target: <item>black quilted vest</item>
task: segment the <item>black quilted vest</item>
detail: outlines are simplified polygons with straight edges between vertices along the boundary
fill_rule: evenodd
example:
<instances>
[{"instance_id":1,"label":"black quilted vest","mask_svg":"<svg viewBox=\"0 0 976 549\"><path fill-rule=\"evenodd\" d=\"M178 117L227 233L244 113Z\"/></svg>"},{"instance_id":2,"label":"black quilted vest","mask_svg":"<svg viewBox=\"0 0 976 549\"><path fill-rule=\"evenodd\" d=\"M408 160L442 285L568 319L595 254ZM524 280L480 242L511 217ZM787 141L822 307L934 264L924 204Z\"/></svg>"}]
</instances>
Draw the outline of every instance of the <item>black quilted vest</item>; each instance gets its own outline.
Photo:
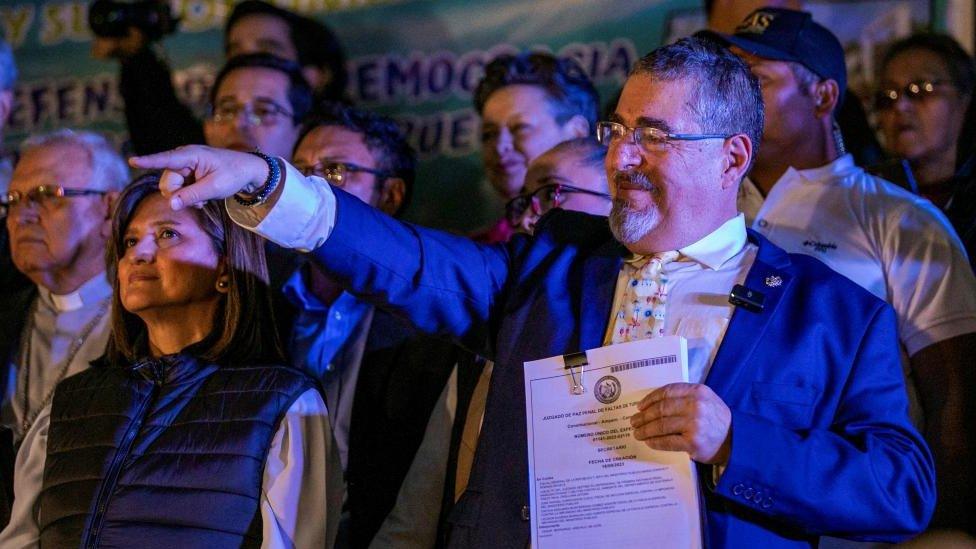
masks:
<instances>
[{"instance_id":1,"label":"black quilted vest","mask_svg":"<svg viewBox=\"0 0 976 549\"><path fill-rule=\"evenodd\" d=\"M264 467L270 444L282 418L295 400L314 384L298 370L276 366L218 367L182 354L145 360L128 367L99 365L62 381L53 399L42 491L38 500L41 547L93 547L190 548L259 547L261 542L262 524L259 505Z\"/></svg>"}]
</instances>

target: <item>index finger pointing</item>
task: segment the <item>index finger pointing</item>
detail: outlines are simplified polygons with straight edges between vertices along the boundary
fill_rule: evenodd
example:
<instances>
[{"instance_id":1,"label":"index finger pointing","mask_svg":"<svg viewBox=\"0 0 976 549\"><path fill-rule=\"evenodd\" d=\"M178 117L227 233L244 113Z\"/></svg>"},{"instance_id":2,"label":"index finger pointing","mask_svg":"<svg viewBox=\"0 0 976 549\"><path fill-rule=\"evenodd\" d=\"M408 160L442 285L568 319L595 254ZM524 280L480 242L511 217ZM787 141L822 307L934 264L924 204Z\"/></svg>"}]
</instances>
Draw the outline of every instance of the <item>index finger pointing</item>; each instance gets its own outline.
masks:
<instances>
[{"instance_id":1,"label":"index finger pointing","mask_svg":"<svg viewBox=\"0 0 976 549\"><path fill-rule=\"evenodd\" d=\"M193 152L192 148L185 147L184 147L149 155L130 157L129 162L130 166L134 168L147 169L165 169L184 172L188 170L193 170L198 160L198 155Z\"/></svg>"}]
</instances>

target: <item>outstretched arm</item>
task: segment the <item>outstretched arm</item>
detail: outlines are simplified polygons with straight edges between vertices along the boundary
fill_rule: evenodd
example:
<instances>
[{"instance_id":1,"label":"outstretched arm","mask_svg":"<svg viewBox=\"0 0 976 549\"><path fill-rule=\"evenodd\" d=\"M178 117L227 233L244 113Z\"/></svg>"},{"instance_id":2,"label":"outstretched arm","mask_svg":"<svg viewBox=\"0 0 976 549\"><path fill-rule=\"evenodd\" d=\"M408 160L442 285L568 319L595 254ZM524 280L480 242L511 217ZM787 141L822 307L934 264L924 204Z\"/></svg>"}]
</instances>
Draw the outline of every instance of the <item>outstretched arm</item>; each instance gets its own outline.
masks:
<instances>
[{"instance_id":1,"label":"outstretched arm","mask_svg":"<svg viewBox=\"0 0 976 549\"><path fill-rule=\"evenodd\" d=\"M408 224L388 216L339 189L331 188L322 178L305 177L285 162L281 181L265 204L245 208L228 198L239 192L253 193L262 186L270 173L266 162L256 155L200 146L193 146L130 160L134 167L165 170L159 185L175 209L213 199L224 199L232 219L241 225L285 247L311 252L313 259L350 292L407 319L423 331L451 337L475 352L490 355L489 343L507 277L513 247L477 245L466 238Z\"/></svg>"}]
</instances>

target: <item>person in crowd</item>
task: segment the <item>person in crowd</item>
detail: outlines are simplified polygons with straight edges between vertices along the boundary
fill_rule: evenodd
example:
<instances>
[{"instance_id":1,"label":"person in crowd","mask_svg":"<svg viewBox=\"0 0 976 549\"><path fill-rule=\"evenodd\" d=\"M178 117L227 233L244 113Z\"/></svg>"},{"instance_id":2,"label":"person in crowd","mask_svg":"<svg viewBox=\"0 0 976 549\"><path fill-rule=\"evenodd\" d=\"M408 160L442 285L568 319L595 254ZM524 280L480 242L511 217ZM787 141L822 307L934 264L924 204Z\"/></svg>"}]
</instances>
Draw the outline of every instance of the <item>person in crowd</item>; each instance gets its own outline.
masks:
<instances>
[{"instance_id":1,"label":"person in crowd","mask_svg":"<svg viewBox=\"0 0 976 549\"><path fill-rule=\"evenodd\" d=\"M0 36L0 193L7 193L11 176L16 159L16 155L3 146L4 129L14 107L14 87L17 81L18 71L12 49L8 43Z\"/></svg>"},{"instance_id":2,"label":"person in crowd","mask_svg":"<svg viewBox=\"0 0 976 549\"><path fill-rule=\"evenodd\" d=\"M297 64L268 54L244 54L230 59L218 74L211 95L211 102L204 125L206 143L211 146L244 151L259 150L271 156L290 158L300 133L302 120L312 108L312 93Z\"/></svg>"},{"instance_id":3,"label":"person in crowd","mask_svg":"<svg viewBox=\"0 0 976 549\"><path fill-rule=\"evenodd\" d=\"M158 191L158 173L138 178L120 194L105 260L113 286L111 338L104 358L91 368L62 381L21 448L38 466L19 470L13 518L0 537L2 546L169 547L329 547L334 540L341 500L341 472L337 466L327 410L312 378L285 365L272 316L261 240L232 223L218 202L174 213Z\"/></svg>"},{"instance_id":4,"label":"person in crowd","mask_svg":"<svg viewBox=\"0 0 976 549\"><path fill-rule=\"evenodd\" d=\"M560 143L538 157L529 164L522 192L506 204L506 215L511 225L521 232L531 234L540 217L553 208L560 208L605 216L610 213L611 197L604 167L606 148L593 137L582 137Z\"/></svg>"},{"instance_id":5,"label":"person in crowd","mask_svg":"<svg viewBox=\"0 0 976 549\"><path fill-rule=\"evenodd\" d=\"M851 153L858 166L871 166L883 160L883 152L874 131L868 121L867 114L860 100L856 95L846 90L842 93L843 99L835 111L834 117L840 128L847 151ZM708 20L708 30L722 34L733 34L746 18L746 16L761 8L780 8L796 10L803 10L804 1L798 0L705 0L705 7Z\"/></svg>"},{"instance_id":6,"label":"person in crowd","mask_svg":"<svg viewBox=\"0 0 976 549\"><path fill-rule=\"evenodd\" d=\"M3 143L4 130L14 106L14 87L17 80L17 67L10 45L0 37L0 219L6 217L7 209L4 203L17 155L15 151L6 148ZM23 276L13 265L10 253L9 236L5 223L0 223L0 287L12 294L29 285L30 281ZM0 524L4 518L0 516ZM4 459L0 455L0 462ZM4 507L0 501L0 508Z\"/></svg>"},{"instance_id":7,"label":"person in crowd","mask_svg":"<svg viewBox=\"0 0 976 549\"><path fill-rule=\"evenodd\" d=\"M909 169L900 182L944 210L949 205L958 186L955 176L957 164L957 148L966 110L976 85L976 65L970 55L950 36L935 34L916 34L895 43L888 49L880 65L879 89L875 97L877 118L888 152L898 159L907 161Z\"/></svg>"},{"instance_id":8,"label":"person in crowd","mask_svg":"<svg viewBox=\"0 0 976 549\"><path fill-rule=\"evenodd\" d=\"M56 384L62 379L81 370L103 353L108 335L108 300L111 290L105 275L103 259L111 209L116 195L128 179L128 167L105 139L94 133L63 130L29 139L22 144L23 155L13 174L10 188L1 199L6 213L3 233L10 235L9 245L4 238L4 254L10 254L9 272L3 272L3 290L0 295L0 426L8 431L0 445L0 525L6 525L14 488L15 448L51 398Z\"/></svg>"},{"instance_id":9,"label":"person in crowd","mask_svg":"<svg viewBox=\"0 0 976 549\"><path fill-rule=\"evenodd\" d=\"M972 267L976 272L976 94L971 97L957 149L957 182L951 203L946 206L945 212L956 230L966 249Z\"/></svg>"},{"instance_id":10,"label":"person in crowd","mask_svg":"<svg viewBox=\"0 0 976 549\"><path fill-rule=\"evenodd\" d=\"M60 130L26 140L5 200L8 210L6 225L10 235L13 261L18 270L34 283L15 299L22 306L3 309L6 322L0 323L4 332L2 411L3 423L14 428L17 439L22 438L41 410L48 404L59 381L86 368L89 362L103 353L108 336L110 285L105 275L103 259L114 199L128 181L128 170L124 161L104 138L94 133Z\"/></svg>"},{"instance_id":11,"label":"person in crowd","mask_svg":"<svg viewBox=\"0 0 976 549\"><path fill-rule=\"evenodd\" d=\"M434 543L451 431L450 422L432 436L439 442L416 477L412 483L422 488L410 501L398 501L398 495L416 457L432 413L441 402L442 393L460 354L451 343L417 333L401 321L344 291L340 282L311 261L301 261L282 285L288 308L280 315L292 364L320 380L332 413L333 427L346 480L347 496L341 541L352 547L367 547L375 537L399 536L397 546L431 547ZM306 121L293 157L294 164L304 175L317 177L321 187L332 186L389 215L398 216L408 205L416 173L416 157L394 120L338 103L325 103ZM411 520L390 519L391 511L397 516L410 514ZM399 531L398 523L410 526L411 533Z\"/></svg>"},{"instance_id":12,"label":"person in crowd","mask_svg":"<svg viewBox=\"0 0 976 549\"><path fill-rule=\"evenodd\" d=\"M397 222L338 189L324 187L288 166L278 179L256 158L233 151L192 147L129 160L136 167L166 170L161 188L176 210L222 196L233 219L282 245L310 250L312 258L354 293L406 317L423 330L447 335L496 361L470 484L452 513L449 547L524 547L530 540L523 373L523 361L632 340L629 332L609 324L627 311L627 289L653 255L659 268L647 275L669 285L663 333L689 337L689 383L668 385L647 395L645 402L660 402L633 415L634 436L653 448L686 452L708 473L700 476L706 535L719 546L809 547L822 533L896 542L924 529L935 505L933 461L924 441L911 424L898 351L896 319L890 306L807 255L786 253L757 233L748 233L736 207L738 185L747 172L762 133L763 109L759 83L742 61L712 41L691 38L654 50L635 64L611 121L600 124L598 134L609 147L605 166L615 200L609 219L555 208L537 224L534 237L515 236L508 245L484 246L466 239ZM763 291L766 305L756 313L716 299L737 283ZM660 413L684 405L689 412L678 415ZM691 334L692 325L722 327ZM789 402L807 402L802 414ZM775 395L762 389L774 382Z\"/></svg>"},{"instance_id":13,"label":"person in crowd","mask_svg":"<svg viewBox=\"0 0 976 549\"><path fill-rule=\"evenodd\" d=\"M104 59L113 58L120 60L119 89L124 101L124 112L134 152L144 154L165 150L181 145L205 142L202 126L189 108L180 101L175 92L169 67L156 53L145 32L136 27L131 27L127 36L120 38L95 36L92 48L93 56ZM298 63L304 76L314 89L317 100L343 100L348 79L343 48L334 33L322 23L259 0L246 0L236 4L228 16L224 30L224 51L227 59L244 54L265 53Z\"/></svg>"},{"instance_id":14,"label":"person in crowd","mask_svg":"<svg viewBox=\"0 0 976 549\"><path fill-rule=\"evenodd\" d=\"M581 137L562 142L529 163L522 192L506 204L506 215L511 225L524 234L532 234L539 219L553 208L558 208L603 216L609 215L611 202L604 164L607 150L595 137ZM454 500L459 499L466 488L477 447L477 440L480 433L493 363L487 362L482 369L476 386L472 391L465 415L457 453L456 465L448 467L455 475Z\"/></svg>"},{"instance_id":15,"label":"person in crowd","mask_svg":"<svg viewBox=\"0 0 976 549\"><path fill-rule=\"evenodd\" d=\"M762 147L740 193L739 206L755 229L789 252L810 254L890 304L897 314L902 355L913 407L913 420L921 427L935 456L940 500L935 525L959 527L973 522L976 502L967 486L976 479L971 463L976 455L976 432L969 428L966 411L975 395L974 377L969 359L976 351L976 282L962 246L944 215L934 205L858 168L850 154L845 154L834 129L833 116L845 90L846 73L843 50L835 36L802 11L764 8L747 17L746 21L763 20L766 25L741 26L735 34L720 37L747 63L762 84L766 121Z\"/></svg>"},{"instance_id":16,"label":"person in crowd","mask_svg":"<svg viewBox=\"0 0 976 549\"><path fill-rule=\"evenodd\" d=\"M598 115L599 97L592 83L576 62L570 59L558 59L550 54L537 52L525 52L518 55L501 55L492 60L485 68L485 75L474 92L474 105L481 118L482 159L486 175L496 194L505 201L515 198L521 190L529 162L562 141L593 134ZM502 218L485 231L474 235L474 239L488 243L507 241L514 231L507 219Z\"/></svg>"}]
</instances>

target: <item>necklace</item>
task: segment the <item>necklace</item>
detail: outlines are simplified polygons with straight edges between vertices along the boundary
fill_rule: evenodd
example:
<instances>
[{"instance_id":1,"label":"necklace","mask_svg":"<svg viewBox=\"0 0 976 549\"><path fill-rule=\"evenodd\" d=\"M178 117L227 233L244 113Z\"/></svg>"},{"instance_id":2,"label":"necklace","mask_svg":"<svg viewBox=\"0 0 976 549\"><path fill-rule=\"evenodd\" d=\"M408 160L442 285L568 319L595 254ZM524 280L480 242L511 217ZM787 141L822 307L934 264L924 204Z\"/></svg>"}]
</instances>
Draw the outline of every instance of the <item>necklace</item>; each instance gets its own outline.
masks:
<instances>
[{"instance_id":1,"label":"necklace","mask_svg":"<svg viewBox=\"0 0 976 549\"><path fill-rule=\"evenodd\" d=\"M24 419L22 425L21 437L25 436L42 410L51 402L57 385L65 378L70 366L77 354L92 332L108 311L109 300L104 301L91 321L86 324L78 337L74 339L51 387L38 407L31 413L30 408L30 375L31 335L34 325L34 318L38 305L38 298L34 302L29 313L28 321L21 336L21 360L23 364L23 393L22 398Z\"/></svg>"}]
</instances>

